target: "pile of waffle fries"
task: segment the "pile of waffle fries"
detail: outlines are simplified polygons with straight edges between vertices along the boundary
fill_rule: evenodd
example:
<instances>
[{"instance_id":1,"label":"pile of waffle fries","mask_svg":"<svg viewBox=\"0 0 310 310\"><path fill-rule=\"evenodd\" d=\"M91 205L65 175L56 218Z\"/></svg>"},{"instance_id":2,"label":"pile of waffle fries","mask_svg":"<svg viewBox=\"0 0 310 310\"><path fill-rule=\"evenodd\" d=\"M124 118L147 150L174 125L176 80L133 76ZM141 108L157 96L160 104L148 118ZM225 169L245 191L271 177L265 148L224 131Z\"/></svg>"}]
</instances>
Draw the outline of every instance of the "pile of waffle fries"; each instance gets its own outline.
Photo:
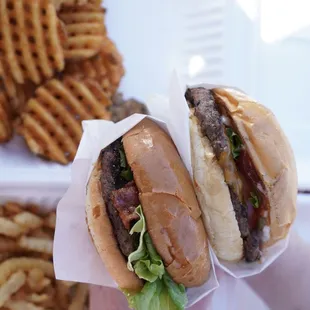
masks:
<instances>
[{"instance_id":1,"label":"pile of waffle fries","mask_svg":"<svg viewBox=\"0 0 310 310\"><path fill-rule=\"evenodd\" d=\"M29 149L35 154L48 160L55 161L65 165L73 160L82 134L81 121L89 119L111 119L110 107L112 103L111 98L116 92L124 74L124 70L122 58L115 45L108 36L105 24L105 11L100 0L0 0L0 144L9 141L15 131L24 137Z\"/></svg>"}]
</instances>

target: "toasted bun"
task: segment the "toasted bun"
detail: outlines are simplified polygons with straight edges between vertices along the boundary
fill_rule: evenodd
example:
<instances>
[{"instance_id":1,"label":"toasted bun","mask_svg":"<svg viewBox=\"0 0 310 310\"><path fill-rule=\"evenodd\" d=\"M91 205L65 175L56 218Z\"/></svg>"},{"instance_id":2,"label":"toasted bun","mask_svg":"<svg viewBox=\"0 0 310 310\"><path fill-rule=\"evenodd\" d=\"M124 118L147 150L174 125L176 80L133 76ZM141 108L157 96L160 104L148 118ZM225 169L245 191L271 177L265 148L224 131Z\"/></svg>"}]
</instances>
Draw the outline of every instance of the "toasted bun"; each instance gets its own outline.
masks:
<instances>
[{"instance_id":1,"label":"toasted bun","mask_svg":"<svg viewBox=\"0 0 310 310\"><path fill-rule=\"evenodd\" d=\"M201 218L201 214L189 174L184 165L170 137L156 124L147 118L123 136L123 143L128 162L132 169L135 181L140 193L140 200L147 223L147 228L156 249L164 261L168 273L177 283L181 283L188 287L199 286L207 280L210 269L210 261L207 238Z\"/></svg>"},{"instance_id":2,"label":"toasted bun","mask_svg":"<svg viewBox=\"0 0 310 310\"><path fill-rule=\"evenodd\" d=\"M125 289L133 291L139 291L143 286L143 282L132 272L127 269L127 263L119 248L113 233L112 225L108 216L105 204L102 195L100 178L101 172L101 166L99 160L94 167L88 183L87 190L86 213L86 217L89 230L91 236L94 244L106 268L112 277L121 289Z\"/></svg>"},{"instance_id":3,"label":"toasted bun","mask_svg":"<svg viewBox=\"0 0 310 310\"><path fill-rule=\"evenodd\" d=\"M241 92L231 89L214 89L214 93L220 104L224 106L230 115L243 139L251 159L260 177L266 188L270 206L270 239L264 246L269 246L281 239L285 238L296 216L297 184L297 175L296 166L292 149L285 135L275 117L271 111L262 105L256 102Z\"/></svg>"},{"instance_id":4,"label":"toasted bun","mask_svg":"<svg viewBox=\"0 0 310 310\"><path fill-rule=\"evenodd\" d=\"M217 257L224 260L231 261L239 261L243 256L243 243L230 196L229 190L225 180L223 172L214 154L209 141L201 132L198 120L192 113L190 119L190 129L192 160L192 164L194 179L194 184L197 196L201 207L204 223L207 230L209 239Z\"/></svg>"}]
</instances>

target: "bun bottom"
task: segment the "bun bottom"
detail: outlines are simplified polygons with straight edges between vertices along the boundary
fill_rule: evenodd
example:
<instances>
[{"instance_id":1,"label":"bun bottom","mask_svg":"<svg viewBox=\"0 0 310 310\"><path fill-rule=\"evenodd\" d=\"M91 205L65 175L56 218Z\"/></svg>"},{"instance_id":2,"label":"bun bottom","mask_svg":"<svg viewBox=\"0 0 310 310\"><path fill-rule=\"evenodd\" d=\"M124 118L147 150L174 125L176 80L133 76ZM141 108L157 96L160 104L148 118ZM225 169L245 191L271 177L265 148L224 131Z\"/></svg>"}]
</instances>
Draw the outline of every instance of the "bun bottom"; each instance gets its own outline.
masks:
<instances>
[{"instance_id":1,"label":"bun bottom","mask_svg":"<svg viewBox=\"0 0 310 310\"><path fill-rule=\"evenodd\" d=\"M243 243L230 196L229 190L224 177L223 172L218 163L208 139L202 135L197 119L194 115L190 115L190 129L193 173L194 177L194 185L197 197L200 203L202 213L202 217L207 231L210 242L218 258L228 261L238 261L242 259L243 255Z\"/></svg>"}]
</instances>

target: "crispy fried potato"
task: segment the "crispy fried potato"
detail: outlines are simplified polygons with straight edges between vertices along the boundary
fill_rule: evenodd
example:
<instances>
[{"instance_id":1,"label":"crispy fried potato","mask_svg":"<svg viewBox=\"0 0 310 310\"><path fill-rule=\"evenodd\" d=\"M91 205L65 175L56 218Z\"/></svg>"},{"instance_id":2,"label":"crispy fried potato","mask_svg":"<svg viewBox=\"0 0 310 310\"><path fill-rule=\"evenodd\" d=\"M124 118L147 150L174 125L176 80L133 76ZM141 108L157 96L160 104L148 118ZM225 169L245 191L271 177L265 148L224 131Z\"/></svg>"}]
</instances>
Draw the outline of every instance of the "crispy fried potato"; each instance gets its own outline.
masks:
<instances>
[{"instance_id":1,"label":"crispy fried potato","mask_svg":"<svg viewBox=\"0 0 310 310\"><path fill-rule=\"evenodd\" d=\"M42 269L34 268L29 271L28 277L31 281L35 282L39 282L44 279L44 271L43 273Z\"/></svg>"},{"instance_id":2,"label":"crispy fried potato","mask_svg":"<svg viewBox=\"0 0 310 310\"><path fill-rule=\"evenodd\" d=\"M50 233L46 231L41 228L35 230L30 232L29 235L30 237L41 238L46 239L53 240L53 238Z\"/></svg>"},{"instance_id":3,"label":"crispy fried potato","mask_svg":"<svg viewBox=\"0 0 310 310\"><path fill-rule=\"evenodd\" d=\"M9 141L12 138L13 134L13 122L12 124L13 116L12 109L11 109L8 96L7 95L4 91L0 89L0 143L4 143Z\"/></svg>"},{"instance_id":4,"label":"crispy fried potato","mask_svg":"<svg viewBox=\"0 0 310 310\"><path fill-rule=\"evenodd\" d=\"M108 95L109 96L114 95L116 91L119 86L121 80L125 73L122 56L117 49L116 46L109 38L105 37L103 42L98 53L94 56L92 58L73 62L67 62L65 69L65 73L72 76L91 78L97 81Z\"/></svg>"},{"instance_id":5,"label":"crispy fried potato","mask_svg":"<svg viewBox=\"0 0 310 310\"><path fill-rule=\"evenodd\" d=\"M27 100L31 98L33 94L35 89L35 85L30 81L26 81L25 84L18 84L14 79L9 69L9 65L5 62L3 58L0 58L0 87L6 94L11 113L12 119L15 119L22 110L25 105Z\"/></svg>"},{"instance_id":6,"label":"crispy fried potato","mask_svg":"<svg viewBox=\"0 0 310 310\"><path fill-rule=\"evenodd\" d=\"M111 116L107 109L111 104L110 100L95 81L91 80L81 80L71 77L65 77L61 80L53 79L36 90L35 97L28 101L27 106L22 116L22 121L20 131L24 137L31 151L40 156L50 160L56 161L62 164L67 164L73 160L79 144L82 133L81 121L89 119L105 119L109 120Z\"/></svg>"},{"instance_id":7,"label":"crispy fried potato","mask_svg":"<svg viewBox=\"0 0 310 310\"><path fill-rule=\"evenodd\" d=\"M13 77L9 69L8 65L3 58L0 58L0 84L3 89L7 94L9 98L16 97L17 95L17 84L13 78Z\"/></svg>"},{"instance_id":8,"label":"crispy fried potato","mask_svg":"<svg viewBox=\"0 0 310 310\"><path fill-rule=\"evenodd\" d=\"M46 294L38 294L34 293L34 294L29 295L27 298L28 301L35 304L40 304L44 303L49 300L49 296Z\"/></svg>"},{"instance_id":9,"label":"crispy fried potato","mask_svg":"<svg viewBox=\"0 0 310 310\"><path fill-rule=\"evenodd\" d=\"M73 310L84 309L85 302L88 297L88 293L84 285L80 287L77 283L68 281L56 281L54 275L53 264L47 260L51 259L53 236L55 227L56 213L52 212L48 213L40 211L36 206L30 205L22 205L12 202L0 206L2 218L11 225L16 225L22 227L22 234L18 240L4 236L0 236L0 309L7 310L38 310L42 309ZM21 255L25 255L30 257L10 258L12 255L16 256ZM40 259L33 257L42 257Z\"/></svg>"},{"instance_id":10,"label":"crispy fried potato","mask_svg":"<svg viewBox=\"0 0 310 310\"><path fill-rule=\"evenodd\" d=\"M46 287L50 286L51 282L51 279L47 278L43 278L41 281L37 282L29 278L27 278L27 284L31 291L37 293L41 293Z\"/></svg>"},{"instance_id":11,"label":"crispy fried potato","mask_svg":"<svg viewBox=\"0 0 310 310\"><path fill-rule=\"evenodd\" d=\"M10 216L14 216L24 211L24 210L20 204L13 202L7 202L3 207L3 208L5 211L5 216L10 217Z\"/></svg>"},{"instance_id":12,"label":"crispy fried potato","mask_svg":"<svg viewBox=\"0 0 310 310\"><path fill-rule=\"evenodd\" d=\"M5 303L9 300L11 296L15 293L24 285L26 280L26 276L24 272L22 271L18 271L13 274L10 277L0 288L0 307L4 306Z\"/></svg>"},{"instance_id":13,"label":"crispy fried potato","mask_svg":"<svg viewBox=\"0 0 310 310\"><path fill-rule=\"evenodd\" d=\"M44 226L45 226L51 229L55 229L56 223L56 214L55 212L51 212L44 220Z\"/></svg>"},{"instance_id":14,"label":"crispy fried potato","mask_svg":"<svg viewBox=\"0 0 310 310\"><path fill-rule=\"evenodd\" d=\"M67 284L63 281L56 280L56 292L57 302L59 306L62 310L68 309L69 305L69 299L70 287L66 285Z\"/></svg>"},{"instance_id":15,"label":"crispy fried potato","mask_svg":"<svg viewBox=\"0 0 310 310\"><path fill-rule=\"evenodd\" d=\"M59 12L60 19L64 22L66 30L68 34L68 39L65 46L65 58L69 60L84 59L94 56L98 52L106 34L106 31L104 23L104 16L105 10L97 5L87 4L82 6L75 6L63 7Z\"/></svg>"},{"instance_id":16,"label":"crispy fried potato","mask_svg":"<svg viewBox=\"0 0 310 310\"><path fill-rule=\"evenodd\" d=\"M13 221L23 227L25 227L26 230L32 230L40 228L43 224L43 220L40 217L29 212L23 212L14 216Z\"/></svg>"},{"instance_id":17,"label":"crispy fried potato","mask_svg":"<svg viewBox=\"0 0 310 310\"><path fill-rule=\"evenodd\" d=\"M51 78L55 71L61 71L64 67L64 53L62 45L64 44L67 38L62 24L56 14L55 8L49 0L0 0L0 53L9 66L10 71L16 82L23 84L28 78L36 84L38 84L45 78Z\"/></svg>"},{"instance_id":18,"label":"crispy fried potato","mask_svg":"<svg viewBox=\"0 0 310 310\"><path fill-rule=\"evenodd\" d=\"M17 237L19 236L25 231L24 228L10 220L7 219L3 217L0 217L0 234L1 234L8 237Z\"/></svg>"},{"instance_id":19,"label":"crispy fried potato","mask_svg":"<svg viewBox=\"0 0 310 310\"><path fill-rule=\"evenodd\" d=\"M17 252L20 251L20 248L17 243L16 240L13 240L9 238L0 236L0 254L11 253Z\"/></svg>"},{"instance_id":20,"label":"crispy fried potato","mask_svg":"<svg viewBox=\"0 0 310 310\"><path fill-rule=\"evenodd\" d=\"M19 300L21 301L8 301L4 306L10 310L44 310L44 308L39 306L37 306L33 304L26 301L25 301Z\"/></svg>"},{"instance_id":21,"label":"crispy fried potato","mask_svg":"<svg viewBox=\"0 0 310 310\"><path fill-rule=\"evenodd\" d=\"M67 62L65 69L65 74L76 77L81 78L89 78L97 81L109 98L113 95L114 89L111 85L110 80L106 66L101 54L100 52L91 58L83 60L77 61Z\"/></svg>"},{"instance_id":22,"label":"crispy fried potato","mask_svg":"<svg viewBox=\"0 0 310 310\"><path fill-rule=\"evenodd\" d=\"M0 264L0 286L4 284L9 276L13 274L15 272L20 270L25 271L29 271L35 268L41 269L47 277L52 278L54 278L54 271L53 264L50 262L39 259L23 257L19 257L21 258L12 258Z\"/></svg>"},{"instance_id":23,"label":"crispy fried potato","mask_svg":"<svg viewBox=\"0 0 310 310\"><path fill-rule=\"evenodd\" d=\"M28 204L25 206L25 210L27 210L29 212L34 214L35 215L42 217L47 213L45 212L43 212L41 208L37 205L33 204Z\"/></svg>"},{"instance_id":24,"label":"crispy fried potato","mask_svg":"<svg viewBox=\"0 0 310 310\"><path fill-rule=\"evenodd\" d=\"M119 86L121 80L125 73L125 70L123 64L123 59L115 44L112 40L107 37L106 36L101 47L100 52L100 56L106 68L107 68L109 80L112 87L112 93L114 94Z\"/></svg>"},{"instance_id":25,"label":"crispy fried potato","mask_svg":"<svg viewBox=\"0 0 310 310\"><path fill-rule=\"evenodd\" d=\"M38 252L47 254L52 255L53 249L53 241L52 241L48 239L36 238L23 236L19 239L18 243L19 247L24 250L29 251Z\"/></svg>"},{"instance_id":26,"label":"crispy fried potato","mask_svg":"<svg viewBox=\"0 0 310 310\"><path fill-rule=\"evenodd\" d=\"M68 310L83 310L85 306L87 299L88 295L88 291L89 289L87 284L85 284L79 283L78 285L77 283L77 288L75 294L69 307Z\"/></svg>"}]
</instances>

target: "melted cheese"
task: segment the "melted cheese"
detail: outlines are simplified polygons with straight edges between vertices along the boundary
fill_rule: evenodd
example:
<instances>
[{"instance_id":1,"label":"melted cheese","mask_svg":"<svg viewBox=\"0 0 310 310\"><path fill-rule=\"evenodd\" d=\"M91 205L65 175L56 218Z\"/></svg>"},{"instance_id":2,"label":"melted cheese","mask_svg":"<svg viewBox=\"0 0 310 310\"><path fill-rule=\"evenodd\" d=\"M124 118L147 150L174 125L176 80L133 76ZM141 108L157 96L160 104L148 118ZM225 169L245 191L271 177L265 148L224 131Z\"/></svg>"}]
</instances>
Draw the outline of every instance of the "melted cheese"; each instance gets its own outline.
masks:
<instances>
[{"instance_id":1,"label":"melted cheese","mask_svg":"<svg viewBox=\"0 0 310 310\"><path fill-rule=\"evenodd\" d=\"M240 201L242 201L242 181L241 179L235 163L232 157L228 152L222 152L220 156L219 163L224 173L226 183L234 189L234 191L238 196Z\"/></svg>"}]
</instances>

